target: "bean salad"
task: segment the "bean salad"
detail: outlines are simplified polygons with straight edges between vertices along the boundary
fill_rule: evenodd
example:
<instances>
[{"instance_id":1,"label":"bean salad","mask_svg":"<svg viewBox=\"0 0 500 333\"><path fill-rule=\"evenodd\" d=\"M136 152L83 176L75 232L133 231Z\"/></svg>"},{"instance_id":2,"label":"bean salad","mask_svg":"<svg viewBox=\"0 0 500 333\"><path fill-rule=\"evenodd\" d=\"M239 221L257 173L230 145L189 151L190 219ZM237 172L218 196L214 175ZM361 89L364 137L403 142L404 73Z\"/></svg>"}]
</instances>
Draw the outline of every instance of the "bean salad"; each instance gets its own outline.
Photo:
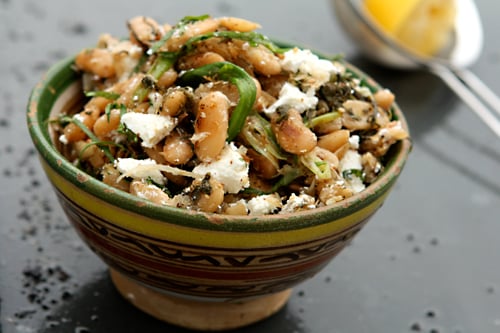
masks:
<instances>
[{"instance_id":1,"label":"bean salad","mask_svg":"<svg viewBox=\"0 0 500 333\"><path fill-rule=\"evenodd\" d=\"M256 215L289 213L333 204L364 190L383 170L385 157L392 145L409 136L400 121L393 118L394 94L386 89L375 89L351 71L341 57L324 59L307 49L280 46L256 31L261 26L241 17L184 16L176 25L162 24L149 17L137 16L127 22L129 37L124 40L104 33L100 36L96 46L82 50L75 57L74 68L80 74L84 100L80 109L64 111L51 121L60 151L79 168L109 185L158 204L212 213L236 215Z\"/></svg>"}]
</instances>

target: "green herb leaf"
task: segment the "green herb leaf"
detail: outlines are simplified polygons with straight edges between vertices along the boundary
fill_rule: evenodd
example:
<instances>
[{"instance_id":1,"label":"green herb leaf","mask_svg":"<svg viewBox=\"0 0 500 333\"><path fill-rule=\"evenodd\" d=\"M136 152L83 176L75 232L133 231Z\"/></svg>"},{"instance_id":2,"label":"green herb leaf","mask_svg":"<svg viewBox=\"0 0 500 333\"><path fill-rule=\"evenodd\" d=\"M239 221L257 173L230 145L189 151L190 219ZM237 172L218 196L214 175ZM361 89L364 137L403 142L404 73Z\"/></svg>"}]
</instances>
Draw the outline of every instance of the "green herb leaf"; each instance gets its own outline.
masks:
<instances>
[{"instance_id":1,"label":"green herb leaf","mask_svg":"<svg viewBox=\"0 0 500 333\"><path fill-rule=\"evenodd\" d=\"M246 118L252 109L255 102L257 89L255 83L250 75L240 67L228 62L216 62L191 70L185 72L179 79L179 85L185 85L196 86L210 78L217 80L222 80L227 81L233 84L237 87L239 94L239 100L237 105L233 111L229 120L228 136L227 140L232 141L238 134L244 125Z\"/></svg>"},{"instance_id":2,"label":"green herb leaf","mask_svg":"<svg viewBox=\"0 0 500 333\"><path fill-rule=\"evenodd\" d=\"M170 197L172 197L172 193L170 191L167 186L160 184L154 181L151 177L147 177L147 179L145 180L147 184L153 185L159 188Z\"/></svg>"},{"instance_id":3,"label":"green herb leaf","mask_svg":"<svg viewBox=\"0 0 500 333\"><path fill-rule=\"evenodd\" d=\"M331 179L332 175L330 167L330 163L326 161L321 159L315 152L315 150L313 150L300 156L299 159L300 163L312 172L318 179L322 180Z\"/></svg>"},{"instance_id":4,"label":"green herb leaf","mask_svg":"<svg viewBox=\"0 0 500 333\"><path fill-rule=\"evenodd\" d=\"M146 53L143 53L140 58L133 70L133 73L138 73L141 69L144 64L145 64L149 57L150 56Z\"/></svg>"},{"instance_id":5,"label":"green herb leaf","mask_svg":"<svg viewBox=\"0 0 500 333\"><path fill-rule=\"evenodd\" d=\"M293 167L289 165L286 165L282 170L283 175L273 186L268 193L273 193L279 190L280 187L286 186L293 182L294 180L303 175L303 173L300 169L300 168Z\"/></svg>"},{"instance_id":6,"label":"green herb leaf","mask_svg":"<svg viewBox=\"0 0 500 333\"><path fill-rule=\"evenodd\" d=\"M120 94L114 92L106 91L88 91L90 92L85 92L85 96L88 97L102 97L111 100L115 100L119 98L120 96Z\"/></svg>"},{"instance_id":7,"label":"green herb leaf","mask_svg":"<svg viewBox=\"0 0 500 333\"><path fill-rule=\"evenodd\" d=\"M210 18L210 15L206 14L202 14L204 15L194 16L186 16L182 18L176 26L179 27L185 26L189 24L204 20Z\"/></svg>"},{"instance_id":8,"label":"green herb leaf","mask_svg":"<svg viewBox=\"0 0 500 333\"><path fill-rule=\"evenodd\" d=\"M248 116L241 131L242 138L255 150L263 156L277 169L279 169L279 164L278 160L286 160L287 158L286 154L285 154L277 143L273 132L272 131L270 123L256 112L255 112Z\"/></svg>"},{"instance_id":9,"label":"green herb leaf","mask_svg":"<svg viewBox=\"0 0 500 333\"><path fill-rule=\"evenodd\" d=\"M191 38L184 44L182 52L187 53L193 49L195 44L199 42L207 39L216 37L223 38L236 39L246 41L253 47L260 45L264 46L274 53L283 53L290 49L288 48L282 48L273 43L269 38L264 35L254 32L221 31L217 31L199 35Z\"/></svg>"},{"instance_id":10,"label":"green herb leaf","mask_svg":"<svg viewBox=\"0 0 500 333\"><path fill-rule=\"evenodd\" d=\"M160 48L172 35L175 31L180 32L189 24L209 18L208 14L200 16L187 16L180 21L176 26L163 36L161 40L153 44L148 53L150 55L158 53L158 57L154 62L147 74L155 80L159 79L163 73L173 66L179 57L191 51L196 43L209 38L216 37L236 39L247 41L253 46L262 45L266 47L273 52L278 53L285 52L289 48L280 48L264 35L258 33L252 32L219 31L200 35L191 38L184 44L181 50L177 52L158 52ZM142 102L150 90L150 87L144 87L141 83L134 94L133 100L137 102ZM219 75L225 75L223 73Z\"/></svg>"},{"instance_id":11,"label":"green herb leaf","mask_svg":"<svg viewBox=\"0 0 500 333\"><path fill-rule=\"evenodd\" d=\"M160 52L154 62L147 74L148 75L155 80L158 80L164 72L173 67L178 58L179 54L178 52ZM149 92L151 87L143 85L141 82L136 90L133 95L132 101L137 102L142 102Z\"/></svg>"},{"instance_id":12,"label":"green herb leaf","mask_svg":"<svg viewBox=\"0 0 500 333\"><path fill-rule=\"evenodd\" d=\"M182 32L186 27L188 25L195 22L204 20L210 17L209 15L202 15L200 16L187 16L183 18L170 30L158 41L153 44L147 53L151 55L157 52L175 32Z\"/></svg>"},{"instance_id":13,"label":"green herb leaf","mask_svg":"<svg viewBox=\"0 0 500 333\"><path fill-rule=\"evenodd\" d=\"M62 116L64 117L61 117L61 121L66 121L71 122L78 126L91 140L93 143L98 145L103 144L100 147L110 162L114 163L114 158L109 149L109 145L105 144L102 143L105 142L101 140L97 137L95 135L87 126L78 119L75 117Z\"/></svg>"},{"instance_id":14,"label":"green herb leaf","mask_svg":"<svg viewBox=\"0 0 500 333\"><path fill-rule=\"evenodd\" d=\"M341 117L341 113L337 111L332 111L334 112L329 112L313 118L308 121L305 122L305 125L309 128L313 128L319 125L328 123L335 120L340 117Z\"/></svg>"},{"instance_id":15,"label":"green herb leaf","mask_svg":"<svg viewBox=\"0 0 500 333\"><path fill-rule=\"evenodd\" d=\"M303 176L303 173L300 168L295 168L290 165L286 165L282 170L282 176L274 184L270 189L266 191L259 189L250 187L243 190L242 193L252 195L260 195L271 194L276 192L282 187L287 186L300 176Z\"/></svg>"},{"instance_id":16,"label":"green herb leaf","mask_svg":"<svg viewBox=\"0 0 500 333\"><path fill-rule=\"evenodd\" d=\"M120 111L120 115L123 115L127 110L125 105L121 103L110 103L106 105L105 110L105 114L107 118L108 123L110 122L110 118L111 110L115 109L119 109Z\"/></svg>"},{"instance_id":17,"label":"green herb leaf","mask_svg":"<svg viewBox=\"0 0 500 333\"><path fill-rule=\"evenodd\" d=\"M126 141L128 142L137 143L139 140L139 138L137 134L136 134L128 128L125 124L120 122L120 124L117 129L117 131L118 133L126 136Z\"/></svg>"},{"instance_id":18,"label":"green herb leaf","mask_svg":"<svg viewBox=\"0 0 500 333\"><path fill-rule=\"evenodd\" d=\"M342 173L343 178L346 179L350 180L354 177L352 176L357 177L364 181L365 176L363 170L359 169L347 169L349 170L344 170Z\"/></svg>"},{"instance_id":19,"label":"green herb leaf","mask_svg":"<svg viewBox=\"0 0 500 333\"><path fill-rule=\"evenodd\" d=\"M125 149L126 148L122 145L111 141L93 141L88 143L81 149L81 150L79 154L79 158L77 159L81 160L81 157L86 150L90 147L95 145L96 146L103 150L108 148L110 146L115 146L121 149Z\"/></svg>"},{"instance_id":20,"label":"green herb leaf","mask_svg":"<svg viewBox=\"0 0 500 333\"><path fill-rule=\"evenodd\" d=\"M179 56L178 52L160 52L152 67L147 73L156 80L160 78L162 74L173 66L177 60Z\"/></svg>"}]
</instances>

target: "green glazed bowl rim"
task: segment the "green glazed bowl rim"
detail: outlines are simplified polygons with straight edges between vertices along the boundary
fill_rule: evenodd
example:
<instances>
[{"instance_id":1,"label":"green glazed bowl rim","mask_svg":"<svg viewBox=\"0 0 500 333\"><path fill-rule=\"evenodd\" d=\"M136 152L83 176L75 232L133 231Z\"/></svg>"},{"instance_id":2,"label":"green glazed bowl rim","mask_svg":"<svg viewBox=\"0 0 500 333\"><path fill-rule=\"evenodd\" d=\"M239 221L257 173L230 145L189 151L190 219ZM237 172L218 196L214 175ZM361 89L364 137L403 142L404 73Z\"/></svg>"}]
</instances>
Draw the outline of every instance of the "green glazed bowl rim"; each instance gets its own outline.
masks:
<instances>
[{"instance_id":1,"label":"green glazed bowl rim","mask_svg":"<svg viewBox=\"0 0 500 333\"><path fill-rule=\"evenodd\" d=\"M52 142L48 127L48 119L54 103L57 99L71 84L76 82L80 77L73 68L74 57L69 57L51 67L31 92L27 108L27 120L29 132L33 142L41 158L62 177L82 190L110 204L152 219L194 228L213 230L243 232L263 232L295 230L312 227L326 223L334 223L337 219L350 215L367 206L382 196L391 189L402 170L411 150L411 139L404 139L391 148L391 156L386 163L383 173L363 191L351 197L334 204L309 210L285 214L254 216L235 216L191 211L184 209L166 206L161 206L123 191L117 190L89 175L83 184L80 177L86 174L71 163L57 150ZM382 88L373 79L351 64L344 62L348 69L374 89ZM396 103L394 109L395 118L400 120L404 128L408 129L405 117Z\"/></svg>"}]
</instances>

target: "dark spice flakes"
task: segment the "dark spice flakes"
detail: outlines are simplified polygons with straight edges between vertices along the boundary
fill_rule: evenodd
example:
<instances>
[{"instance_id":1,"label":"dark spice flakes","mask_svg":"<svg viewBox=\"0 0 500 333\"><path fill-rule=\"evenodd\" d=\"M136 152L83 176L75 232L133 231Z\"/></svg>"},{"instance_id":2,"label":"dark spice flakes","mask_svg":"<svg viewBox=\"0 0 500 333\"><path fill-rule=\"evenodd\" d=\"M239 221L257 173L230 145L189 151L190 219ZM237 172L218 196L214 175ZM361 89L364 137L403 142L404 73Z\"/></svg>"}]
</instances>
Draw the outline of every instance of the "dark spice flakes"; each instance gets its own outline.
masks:
<instances>
[{"instance_id":1,"label":"dark spice flakes","mask_svg":"<svg viewBox=\"0 0 500 333\"><path fill-rule=\"evenodd\" d=\"M22 271L23 279L23 286L25 289L23 292L30 304L38 305L43 310L49 310L51 305L56 305L60 302L52 292L52 287L59 286L63 283L67 282L71 277L69 273L64 270L61 266L54 266L44 267L37 263L36 265L28 266ZM59 297L62 301L68 300L73 295L62 285L60 291L61 293ZM15 314L17 318L25 317L32 314L30 311L27 315L24 311L20 311Z\"/></svg>"}]
</instances>

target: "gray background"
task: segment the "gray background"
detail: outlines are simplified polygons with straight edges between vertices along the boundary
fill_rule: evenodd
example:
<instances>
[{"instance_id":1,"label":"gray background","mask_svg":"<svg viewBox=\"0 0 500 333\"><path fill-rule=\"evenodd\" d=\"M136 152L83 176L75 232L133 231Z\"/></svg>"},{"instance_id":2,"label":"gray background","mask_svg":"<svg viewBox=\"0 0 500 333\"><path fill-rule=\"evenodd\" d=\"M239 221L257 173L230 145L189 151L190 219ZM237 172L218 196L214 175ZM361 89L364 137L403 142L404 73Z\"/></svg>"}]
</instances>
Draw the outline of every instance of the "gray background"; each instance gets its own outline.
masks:
<instances>
[{"instance_id":1,"label":"gray background","mask_svg":"<svg viewBox=\"0 0 500 333\"><path fill-rule=\"evenodd\" d=\"M297 287L289 304L274 317L237 332L327 333L420 332L483 333L500 332L500 218L500 146L500 142L439 79L425 73L392 71L378 67L361 57L340 30L329 1L231 1L227 0L183 1L124 1L0 0L0 332L188 332L160 322L143 314L121 299L111 284L105 267L82 243L68 224L40 167L25 126L25 108L30 91L48 67L57 61L95 43L100 32L108 32L120 36L126 34L125 21L135 15L149 15L162 22L176 23L182 16L203 14L240 16L260 22L266 35L306 46L329 54L344 53L348 59L396 93L397 100L406 113L413 135L414 149L396 188L381 210L348 248L315 278ZM498 41L500 2L482 0L477 2L484 22L486 43L481 58L472 68L495 92L500 93L500 45Z\"/></svg>"}]
</instances>

